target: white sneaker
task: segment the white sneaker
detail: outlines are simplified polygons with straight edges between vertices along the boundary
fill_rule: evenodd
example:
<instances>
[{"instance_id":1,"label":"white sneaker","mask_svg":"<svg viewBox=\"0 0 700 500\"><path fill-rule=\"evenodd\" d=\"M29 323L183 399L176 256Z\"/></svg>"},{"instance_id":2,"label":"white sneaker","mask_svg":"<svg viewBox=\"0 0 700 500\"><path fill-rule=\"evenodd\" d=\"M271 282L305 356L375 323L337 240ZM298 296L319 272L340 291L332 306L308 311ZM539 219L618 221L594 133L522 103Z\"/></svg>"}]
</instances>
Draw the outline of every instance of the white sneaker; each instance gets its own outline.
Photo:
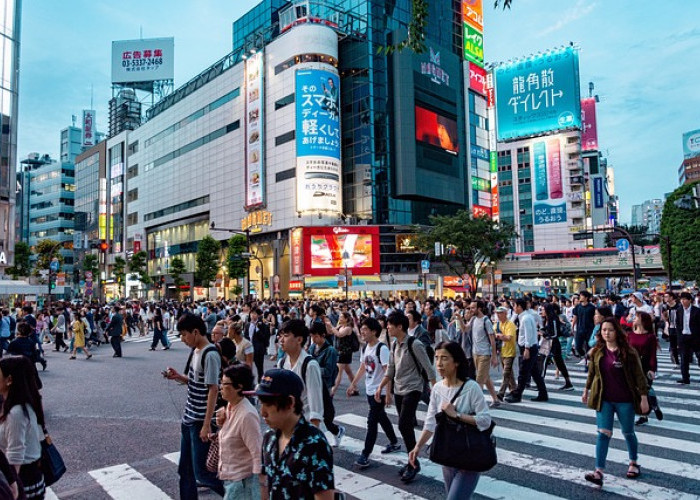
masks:
<instances>
[{"instance_id":1,"label":"white sneaker","mask_svg":"<svg viewBox=\"0 0 700 500\"><path fill-rule=\"evenodd\" d=\"M344 436L346 432L346 430L344 426L338 426L339 430L338 434L334 436L334 447L339 447Z\"/></svg>"},{"instance_id":2,"label":"white sneaker","mask_svg":"<svg viewBox=\"0 0 700 500\"><path fill-rule=\"evenodd\" d=\"M581 359L578 363L575 364L579 365L585 365L586 361L585 359Z\"/></svg>"}]
</instances>

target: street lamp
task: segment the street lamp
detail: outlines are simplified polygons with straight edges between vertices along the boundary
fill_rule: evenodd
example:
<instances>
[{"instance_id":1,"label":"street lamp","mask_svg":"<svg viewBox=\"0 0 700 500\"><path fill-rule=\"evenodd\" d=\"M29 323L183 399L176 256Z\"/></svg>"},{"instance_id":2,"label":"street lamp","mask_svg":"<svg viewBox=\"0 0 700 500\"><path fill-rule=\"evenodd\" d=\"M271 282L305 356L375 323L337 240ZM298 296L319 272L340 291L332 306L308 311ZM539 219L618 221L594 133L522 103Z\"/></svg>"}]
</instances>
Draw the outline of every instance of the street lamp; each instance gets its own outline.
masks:
<instances>
[{"instance_id":1,"label":"street lamp","mask_svg":"<svg viewBox=\"0 0 700 500\"><path fill-rule=\"evenodd\" d=\"M248 259L253 259L257 260L260 265L261 287L261 298L264 299L264 269L263 264L260 258L250 252L241 252L241 257Z\"/></svg>"},{"instance_id":2,"label":"street lamp","mask_svg":"<svg viewBox=\"0 0 700 500\"><path fill-rule=\"evenodd\" d=\"M349 291L348 286L348 268L350 257L347 251L348 250L344 250L342 254L342 258L344 263L345 277L345 297L346 303L348 300Z\"/></svg>"},{"instance_id":3,"label":"street lamp","mask_svg":"<svg viewBox=\"0 0 700 500\"><path fill-rule=\"evenodd\" d=\"M246 229L245 231L236 229L224 228L219 228L215 227L215 222L211 221L210 227L212 231L220 231L243 235L246 237L246 245L247 253L250 253L250 230ZM244 296L248 298L250 291L250 266L247 266L246 271L246 284L247 290L244 290Z\"/></svg>"}]
</instances>

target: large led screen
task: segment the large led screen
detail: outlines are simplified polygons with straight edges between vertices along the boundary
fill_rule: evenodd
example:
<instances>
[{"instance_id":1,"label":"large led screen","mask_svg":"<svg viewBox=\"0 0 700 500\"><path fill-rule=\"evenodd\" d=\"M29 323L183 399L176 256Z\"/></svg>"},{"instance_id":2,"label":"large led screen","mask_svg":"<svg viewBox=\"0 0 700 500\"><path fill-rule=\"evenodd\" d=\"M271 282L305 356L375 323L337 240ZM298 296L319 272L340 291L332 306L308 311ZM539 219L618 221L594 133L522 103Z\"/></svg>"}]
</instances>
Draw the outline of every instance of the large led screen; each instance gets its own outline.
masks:
<instances>
[{"instance_id":1,"label":"large led screen","mask_svg":"<svg viewBox=\"0 0 700 500\"><path fill-rule=\"evenodd\" d=\"M459 150L457 127L456 121L419 106L415 106L416 132L416 140L427 143L441 148L453 154L457 154Z\"/></svg>"},{"instance_id":2,"label":"large led screen","mask_svg":"<svg viewBox=\"0 0 700 500\"><path fill-rule=\"evenodd\" d=\"M540 225L560 223L566 222L567 218L562 172L561 145L560 138L557 136L546 140L538 140L532 144L532 179L534 214L534 225Z\"/></svg>"},{"instance_id":3,"label":"large led screen","mask_svg":"<svg viewBox=\"0 0 700 500\"><path fill-rule=\"evenodd\" d=\"M304 266L306 274L315 275L329 275L342 274L346 266L356 274L371 275L379 272L379 232L377 227L356 227L334 226L332 227L310 227L304 228Z\"/></svg>"},{"instance_id":4,"label":"large led screen","mask_svg":"<svg viewBox=\"0 0 700 500\"><path fill-rule=\"evenodd\" d=\"M497 67L495 71L496 83L497 133L499 142L541 134L552 131L581 127L581 109L579 83L578 53L572 46L564 49L550 52Z\"/></svg>"}]
</instances>

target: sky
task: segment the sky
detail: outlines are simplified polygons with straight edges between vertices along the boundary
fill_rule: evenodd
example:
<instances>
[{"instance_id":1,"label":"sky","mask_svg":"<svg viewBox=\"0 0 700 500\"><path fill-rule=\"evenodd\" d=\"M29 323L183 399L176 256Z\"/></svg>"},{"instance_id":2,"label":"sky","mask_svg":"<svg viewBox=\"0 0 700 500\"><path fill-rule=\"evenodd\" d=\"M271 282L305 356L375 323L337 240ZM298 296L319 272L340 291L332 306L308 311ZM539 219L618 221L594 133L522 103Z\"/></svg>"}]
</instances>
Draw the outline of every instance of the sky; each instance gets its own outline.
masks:
<instances>
[{"instance_id":1,"label":"sky","mask_svg":"<svg viewBox=\"0 0 700 500\"><path fill-rule=\"evenodd\" d=\"M505 61L574 42L580 47L581 96L588 96L588 82L593 82L600 99L597 110L599 145L615 172L616 193L620 198L622 222L630 222L631 205L662 196L678 187L677 170L682 160L682 133L700 128L700 66L697 55L700 51L700 2L679 0L646 3L640 0L514 0L511 10L494 9L492 0L484 0L484 38L486 62ZM104 0L35 0L23 3L21 39L18 158L23 160L30 152L47 153L58 159L60 130L70 125L72 114L81 119L83 109L96 109L97 130L107 132L108 100L112 97L110 78L111 41L170 36L175 37L175 89L230 52L233 21L259 2L255 0L122 0L110 3Z\"/></svg>"}]
</instances>

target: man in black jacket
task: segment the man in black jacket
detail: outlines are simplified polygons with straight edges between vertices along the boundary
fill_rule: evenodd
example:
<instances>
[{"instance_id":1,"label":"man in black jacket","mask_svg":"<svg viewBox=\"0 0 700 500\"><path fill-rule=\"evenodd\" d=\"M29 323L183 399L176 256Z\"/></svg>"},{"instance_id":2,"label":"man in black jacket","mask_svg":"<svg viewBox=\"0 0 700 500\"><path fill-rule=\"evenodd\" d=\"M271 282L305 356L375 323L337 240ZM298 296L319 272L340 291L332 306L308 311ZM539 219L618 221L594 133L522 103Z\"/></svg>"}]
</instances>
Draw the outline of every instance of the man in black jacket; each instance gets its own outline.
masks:
<instances>
[{"instance_id":1,"label":"man in black jacket","mask_svg":"<svg viewBox=\"0 0 700 500\"><path fill-rule=\"evenodd\" d=\"M678 348L680 356L682 380L676 381L681 384L690 384L690 378L689 367L694 352L700 361L700 308L693 305L693 300L692 295L688 292L684 292L680 294L681 308L677 309L676 320L676 333L678 337Z\"/></svg>"},{"instance_id":2,"label":"man in black jacket","mask_svg":"<svg viewBox=\"0 0 700 500\"><path fill-rule=\"evenodd\" d=\"M256 367L258 375L258 384L264 372L264 360L269 342L270 332L270 328L262 319L262 311L258 308L250 310L249 321L244 324L243 335L252 343L254 350L254 363Z\"/></svg>"},{"instance_id":3,"label":"man in black jacket","mask_svg":"<svg viewBox=\"0 0 700 500\"><path fill-rule=\"evenodd\" d=\"M109 337L114 351L113 357L122 357L121 338L123 326L123 318L120 312L120 307L116 304L113 308L113 315L107 327L106 333Z\"/></svg>"}]
</instances>

